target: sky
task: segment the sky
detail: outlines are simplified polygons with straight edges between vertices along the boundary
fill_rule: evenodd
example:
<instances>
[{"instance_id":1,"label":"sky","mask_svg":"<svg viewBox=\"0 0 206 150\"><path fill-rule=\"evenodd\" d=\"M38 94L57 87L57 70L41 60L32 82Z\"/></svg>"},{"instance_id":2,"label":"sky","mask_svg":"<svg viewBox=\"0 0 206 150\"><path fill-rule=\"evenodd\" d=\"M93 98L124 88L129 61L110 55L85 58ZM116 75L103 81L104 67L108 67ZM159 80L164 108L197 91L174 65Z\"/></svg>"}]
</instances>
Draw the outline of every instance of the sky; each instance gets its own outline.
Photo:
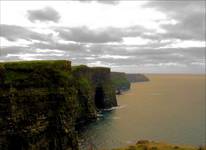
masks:
<instances>
[{"instance_id":1,"label":"sky","mask_svg":"<svg viewBox=\"0 0 206 150\"><path fill-rule=\"evenodd\" d=\"M110 67L112 71L117 71L131 73L190 73L194 74L205 73L206 44L205 39L206 32L205 27L205 0L153 0L149 1L143 0L130 1L116 0L96 0L50 1L22 1L0 0L0 62L10 61L31 60L51 60L64 59L72 61L73 65L84 64L90 66L97 66Z\"/></svg>"}]
</instances>

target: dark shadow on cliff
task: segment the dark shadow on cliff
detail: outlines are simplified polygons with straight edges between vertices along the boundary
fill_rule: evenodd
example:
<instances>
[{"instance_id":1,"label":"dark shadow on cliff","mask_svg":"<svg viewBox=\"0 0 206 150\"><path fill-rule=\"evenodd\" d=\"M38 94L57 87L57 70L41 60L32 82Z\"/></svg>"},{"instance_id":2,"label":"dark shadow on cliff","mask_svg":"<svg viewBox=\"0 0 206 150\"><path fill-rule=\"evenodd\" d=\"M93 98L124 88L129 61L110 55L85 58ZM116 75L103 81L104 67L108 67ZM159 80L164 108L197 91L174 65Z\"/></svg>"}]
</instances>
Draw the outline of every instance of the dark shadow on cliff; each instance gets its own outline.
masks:
<instances>
[{"instance_id":1,"label":"dark shadow on cliff","mask_svg":"<svg viewBox=\"0 0 206 150\"><path fill-rule=\"evenodd\" d=\"M9 143L8 144L8 150L15 150L13 149L17 150L28 149L28 143L26 143L26 141L24 139L17 135L14 135L6 137L9 139L7 140L11 142Z\"/></svg>"},{"instance_id":2,"label":"dark shadow on cliff","mask_svg":"<svg viewBox=\"0 0 206 150\"><path fill-rule=\"evenodd\" d=\"M99 109L104 108L104 96L103 89L101 87L97 87L95 90L95 106Z\"/></svg>"}]
</instances>

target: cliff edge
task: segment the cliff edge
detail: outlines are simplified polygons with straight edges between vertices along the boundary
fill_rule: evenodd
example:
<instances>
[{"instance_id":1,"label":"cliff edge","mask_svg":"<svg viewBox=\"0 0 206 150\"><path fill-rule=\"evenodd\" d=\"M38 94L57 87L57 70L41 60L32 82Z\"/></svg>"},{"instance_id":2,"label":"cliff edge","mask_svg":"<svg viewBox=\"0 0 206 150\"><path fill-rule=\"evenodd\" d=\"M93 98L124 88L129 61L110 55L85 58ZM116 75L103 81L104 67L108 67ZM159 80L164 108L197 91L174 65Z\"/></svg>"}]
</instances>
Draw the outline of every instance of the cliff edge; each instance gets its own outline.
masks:
<instances>
[{"instance_id":1,"label":"cliff edge","mask_svg":"<svg viewBox=\"0 0 206 150\"><path fill-rule=\"evenodd\" d=\"M149 78L143 74L126 74L127 78L129 81L130 82L142 82L149 81Z\"/></svg>"},{"instance_id":2,"label":"cliff edge","mask_svg":"<svg viewBox=\"0 0 206 150\"><path fill-rule=\"evenodd\" d=\"M123 91L129 90L131 85L130 82L127 77L126 73L122 72L111 72L111 76L112 82L116 90L116 91L117 94L121 94L122 90Z\"/></svg>"},{"instance_id":3,"label":"cliff edge","mask_svg":"<svg viewBox=\"0 0 206 150\"><path fill-rule=\"evenodd\" d=\"M59 60L57 61L37 61L0 63L0 132L0 150L37 150L41 149L50 150L73 150L78 149L78 140L76 131L79 123L96 118L96 110L103 108L108 108L117 105L115 94L110 78L110 68L95 68L83 67L71 68L71 61Z\"/></svg>"}]
</instances>

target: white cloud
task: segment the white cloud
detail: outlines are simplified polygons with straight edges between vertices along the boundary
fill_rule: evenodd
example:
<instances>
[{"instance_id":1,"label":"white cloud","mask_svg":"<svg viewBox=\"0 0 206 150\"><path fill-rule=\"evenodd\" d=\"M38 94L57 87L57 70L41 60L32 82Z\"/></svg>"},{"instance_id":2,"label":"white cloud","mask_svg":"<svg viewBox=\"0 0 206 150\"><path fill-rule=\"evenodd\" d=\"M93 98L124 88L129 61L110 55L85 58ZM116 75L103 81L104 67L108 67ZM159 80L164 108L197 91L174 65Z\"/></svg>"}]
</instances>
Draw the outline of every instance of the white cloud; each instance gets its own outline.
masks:
<instances>
[{"instance_id":1,"label":"white cloud","mask_svg":"<svg viewBox=\"0 0 206 150\"><path fill-rule=\"evenodd\" d=\"M46 56L45 57L53 56L54 60L55 58L55 56L62 56L65 54L56 54L58 53L54 54L55 53L49 54L35 53L36 54L32 53L33 54L27 53L22 53L18 54L9 54L5 57L9 58L13 58L12 57L16 58L16 57L21 60L42 60L41 56L42 57Z\"/></svg>"},{"instance_id":2,"label":"white cloud","mask_svg":"<svg viewBox=\"0 0 206 150\"><path fill-rule=\"evenodd\" d=\"M191 64L193 65L204 66L206 65L205 62L192 62Z\"/></svg>"},{"instance_id":3,"label":"white cloud","mask_svg":"<svg viewBox=\"0 0 206 150\"><path fill-rule=\"evenodd\" d=\"M58 50L52 49L54 50L46 49L41 50L43 49L36 49L35 51L38 53L66 53L64 51Z\"/></svg>"},{"instance_id":4,"label":"white cloud","mask_svg":"<svg viewBox=\"0 0 206 150\"><path fill-rule=\"evenodd\" d=\"M198 41L192 40L194 41L190 40L182 40L178 39L176 40L171 40L171 44L169 44L165 46L159 47L162 48L182 48L197 47L205 47L206 45L205 41Z\"/></svg>"},{"instance_id":5,"label":"white cloud","mask_svg":"<svg viewBox=\"0 0 206 150\"><path fill-rule=\"evenodd\" d=\"M132 57L133 56L128 56L114 55L103 55L99 56L99 58L103 58L108 59L106 58L111 59L109 58L116 59L127 59Z\"/></svg>"},{"instance_id":6,"label":"white cloud","mask_svg":"<svg viewBox=\"0 0 206 150\"><path fill-rule=\"evenodd\" d=\"M32 43L32 41L28 41L23 39L19 39L16 41L12 41L12 42L2 37L0 37L0 46L2 47L17 46L27 47L29 46L27 45Z\"/></svg>"},{"instance_id":7,"label":"white cloud","mask_svg":"<svg viewBox=\"0 0 206 150\"><path fill-rule=\"evenodd\" d=\"M95 60L95 58L93 57L85 57L86 60Z\"/></svg>"},{"instance_id":8,"label":"white cloud","mask_svg":"<svg viewBox=\"0 0 206 150\"><path fill-rule=\"evenodd\" d=\"M123 44L130 45L144 45L148 44L152 42L152 40L146 39L144 39L140 37L126 37L124 38L123 39Z\"/></svg>"},{"instance_id":9,"label":"white cloud","mask_svg":"<svg viewBox=\"0 0 206 150\"><path fill-rule=\"evenodd\" d=\"M106 66L100 61L95 61L93 62L87 63L88 66Z\"/></svg>"},{"instance_id":10,"label":"white cloud","mask_svg":"<svg viewBox=\"0 0 206 150\"><path fill-rule=\"evenodd\" d=\"M1 4L2 5L1 9L1 21L5 24L11 24L20 25L24 24L24 26L31 26L34 24L26 18L28 9L32 11L45 8L46 7L51 7L55 9L59 14L62 17L59 24L53 23L54 22L42 23L40 22L35 24L36 27L42 27L55 26L53 25L60 26L74 27L79 26L89 26L90 28L111 27L109 26L118 27L126 27L134 25L142 25L149 29L155 29L160 30L159 26L161 22L157 22L156 20L164 20L168 23L166 15L153 9L147 9L140 7L146 2L142 1L137 2L133 1L122 1L116 5L104 5L101 3L96 2L88 3L83 3L76 1L16 1L2 1ZM18 18L18 22L17 20L13 18ZM7 14L3 16L2 14Z\"/></svg>"},{"instance_id":11,"label":"white cloud","mask_svg":"<svg viewBox=\"0 0 206 150\"><path fill-rule=\"evenodd\" d=\"M166 62L168 63L164 63L150 64L144 64L144 66L149 67L177 67L175 66L182 67L186 67L186 65L174 62Z\"/></svg>"},{"instance_id":12,"label":"white cloud","mask_svg":"<svg viewBox=\"0 0 206 150\"><path fill-rule=\"evenodd\" d=\"M177 53L172 53L171 56L173 56L183 58L185 56L183 54Z\"/></svg>"},{"instance_id":13,"label":"white cloud","mask_svg":"<svg viewBox=\"0 0 206 150\"><path fill-rule=\"evenodd\" d=\"M185 41L182 41L174 44L174 48L175 46L178 47L184 48L193 47L205 47L206 46L205 41L194 41L189 40Z\"/></svg>"}]
</instances>

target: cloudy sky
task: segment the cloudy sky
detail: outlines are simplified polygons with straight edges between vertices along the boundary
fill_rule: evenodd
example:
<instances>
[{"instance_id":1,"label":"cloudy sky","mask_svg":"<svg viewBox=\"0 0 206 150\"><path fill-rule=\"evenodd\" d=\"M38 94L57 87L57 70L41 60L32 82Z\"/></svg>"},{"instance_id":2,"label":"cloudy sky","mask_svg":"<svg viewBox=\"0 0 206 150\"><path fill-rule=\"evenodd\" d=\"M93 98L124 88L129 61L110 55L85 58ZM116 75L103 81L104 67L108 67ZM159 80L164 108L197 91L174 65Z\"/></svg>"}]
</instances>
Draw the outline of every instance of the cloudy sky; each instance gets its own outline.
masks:
<instances>
[{"instance_id":1,"label":"cloudy sky","mask_svg":"<svg viewBox=\"0 0 206 150\"><path fill-rule=\"evenodd\" d=\"M141 0L132 1L114 0L79 0L75 1L0 1L0 61L34 60L55 59L64 59L71 60L74 65L82 64L86 64L90 66L102 66L111 67L113 71L135 72L148 73L205 73L205 1L195 0L163 0L159 1L155 0L151 1Z\"/></svg>"}]
</instances>

